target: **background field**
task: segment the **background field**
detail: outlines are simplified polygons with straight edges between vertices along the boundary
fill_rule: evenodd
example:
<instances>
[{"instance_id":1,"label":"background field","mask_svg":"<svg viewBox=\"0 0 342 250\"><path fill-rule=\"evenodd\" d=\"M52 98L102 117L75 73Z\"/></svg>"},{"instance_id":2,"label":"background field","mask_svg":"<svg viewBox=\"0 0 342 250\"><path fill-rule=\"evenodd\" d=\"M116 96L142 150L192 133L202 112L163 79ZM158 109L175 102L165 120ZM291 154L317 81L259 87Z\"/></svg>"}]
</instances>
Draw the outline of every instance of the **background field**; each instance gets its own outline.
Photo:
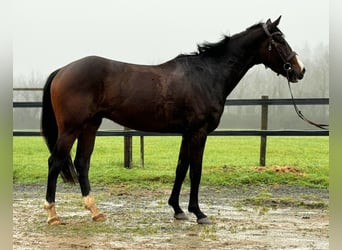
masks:
<instances>
[{"instance_id":1,"label":"background field","mask_svg":"<svg viewBox=\"0 0 342 250\"><path fill-rule=\"evenodd\" d=\"M267 148L266 168L258 168L259 160L260 137L222 137L210 136L207 141L204 157L202 181L203 185L274 185L278 184L299 185L310 187L329 188L329 137L268 137ZM133 166L130 170L123 167L123 137L98 137L92 159L90 171L90 179L93 184L123 184L134 187L171 187L173 183L181 138L177 136L167 137L145 137L145 168L140 167L139 138L133 137ZM47 161L49 154L42 137L13 137L13 182L21 184L26 183L45 183L47 176ZM188 176L185 183L189 182Z\"/></svg>"}]
</instances>

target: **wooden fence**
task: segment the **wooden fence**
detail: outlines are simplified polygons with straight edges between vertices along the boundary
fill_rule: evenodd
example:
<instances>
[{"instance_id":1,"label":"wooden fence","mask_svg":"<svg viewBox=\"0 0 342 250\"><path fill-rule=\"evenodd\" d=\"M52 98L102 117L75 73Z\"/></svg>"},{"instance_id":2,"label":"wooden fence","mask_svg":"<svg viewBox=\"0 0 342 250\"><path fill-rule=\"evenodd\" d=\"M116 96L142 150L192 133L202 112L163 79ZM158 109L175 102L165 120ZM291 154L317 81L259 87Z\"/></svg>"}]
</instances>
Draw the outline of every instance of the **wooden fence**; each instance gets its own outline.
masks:
<instances>
[{"instance_id":1,"label":"wooden fence","mask_svg":"<svg viewBox=\"0 0 342 250\"><path fill-rule=\"evenodd\" d=\"M268 106L273 105L293 105L292 99L270 99L266 96L262 96L262 99L234 99L226 100L225 106L254 106L256 105L261 106L261 121L260 130L253 130L249 129L245 130L230 130L232 129L217 130L213 131L209 136L260 136L260 158L259 160L260 166L265 166L266 162L266 154L267 136L329 136L329 130L268 130ZM124 136L124 166L128 168L131 167L132 161L132 137L136 136L140 137L140 158L141 166L144 166L144 136L180 136L180 134L170 133L159 133L130 130L125 128L122 130L99 130L97 133L98 136ZM299 98L295 99L296 105L329 105L329 98ZM13 102L13 108L41 108L42 104L41 102ZM19 131L13 130L13 136L39 136L42 134L38 131ZM14 88L15 91L28 91L26 90L35 91L37 90L42 91L38 88Z\"/></svg>"}]
</instances>

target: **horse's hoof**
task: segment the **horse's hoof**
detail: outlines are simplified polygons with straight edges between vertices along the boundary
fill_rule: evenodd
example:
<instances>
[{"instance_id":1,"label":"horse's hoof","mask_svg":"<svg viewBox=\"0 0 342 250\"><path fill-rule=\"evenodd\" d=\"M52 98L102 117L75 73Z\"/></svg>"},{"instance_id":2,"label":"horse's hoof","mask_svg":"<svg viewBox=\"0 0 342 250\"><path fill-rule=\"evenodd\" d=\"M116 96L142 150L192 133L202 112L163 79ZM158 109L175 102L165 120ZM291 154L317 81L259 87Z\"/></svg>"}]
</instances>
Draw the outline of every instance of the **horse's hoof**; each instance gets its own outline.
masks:
<instances>
[{"instance_id":1,"label":"horse's hoof","mask_svg":"<svg viewBox=\"0 0 342 250\"><path fill-rule=\"evenodd\" d=\"M50 225L60 225L61 223L60 218L58 217L51 217L53 218L48 218L47 223Z\"/></svg>"},{"instance_id":2,"label":"horse's hoof","mask_svg":"<svg viewBox=\"0 0 342 250\"><path fill-rule=\"evenodd\" d=\"M208 225L213 223L207 218L209 217L203 217L205 218L198 219L197 222L199 224L207 224Z\"/></svg>"},{"instance_id":3,"label":"horse's hoof","mask_svg":"<svg viewBox=\"0 0 342 250\"><path fill-rule=\"evenodd\" d=\"M91 219L93 219L93 221L97 222L101 222L106 221L106 217L101 213L99 213L99 214L95 216Z\"/></svg>"},{"instance_id":4,"label":"horse's hoof","mask_svg":"<svg viewBox=\"0 0 342 250\"><path fill-rule=\"evenodd\" d=\"M179 214L175 214L174 217L175 219L180 220L188 220L189 219L188 216L185 215L185 213L177 213Z\"/></svg>"}]
</instances>

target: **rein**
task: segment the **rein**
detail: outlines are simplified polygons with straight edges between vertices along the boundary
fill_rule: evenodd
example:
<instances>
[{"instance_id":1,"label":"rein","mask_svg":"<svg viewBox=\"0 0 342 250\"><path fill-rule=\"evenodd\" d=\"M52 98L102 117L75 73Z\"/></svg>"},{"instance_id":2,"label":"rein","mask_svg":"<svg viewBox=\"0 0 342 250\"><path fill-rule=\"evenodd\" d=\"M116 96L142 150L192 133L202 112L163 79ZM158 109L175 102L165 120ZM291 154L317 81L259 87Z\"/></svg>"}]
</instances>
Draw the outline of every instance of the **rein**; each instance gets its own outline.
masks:
<instances>
[{"instance_id":1,"label":"rein","mask_svg":"<svg viewBox=\"0 0 342 250\"><path fill-rule=\"evenodd\" d=\"M292 101L295 111L299 118L300 118L304 121L316 127L324 130L328 130L329 125L327 124L319 124L312 121L306 118L301 111L297 106L294 99L290 83L289 77L289 73L292 69L292 66L290 62L289 62L293 57L297 55L296 52L292 51L289 56L285 56L280 50L273 39L273 36L278 35L282 35L282 33L278 31L279 32L270 33L267 27L267 24L263 24L263 28L270 41L269 44L268 49L269 53L272 49L272 45L273 45L282 59L284 63L283 67L286 72L286 76L289 89Z\"/></svg>"},{"instance_id":2,"label":"rein","mask_svg":"<svg viewBox=\"0 0 342 250\"><path fill-rule=\"evenodd\" d=\"M291 69L292 68L290 68L286 70L287 74L287 81L291 97L294 108L296 113L297 113L298 117L302 119L304 121L316 127L324 130L328 130L329 125L327 124L319 124L312 121L308 119L304 116L302 112L297 106L294 99L290 83L288 74Z\"/></svg>"}]
</instances>

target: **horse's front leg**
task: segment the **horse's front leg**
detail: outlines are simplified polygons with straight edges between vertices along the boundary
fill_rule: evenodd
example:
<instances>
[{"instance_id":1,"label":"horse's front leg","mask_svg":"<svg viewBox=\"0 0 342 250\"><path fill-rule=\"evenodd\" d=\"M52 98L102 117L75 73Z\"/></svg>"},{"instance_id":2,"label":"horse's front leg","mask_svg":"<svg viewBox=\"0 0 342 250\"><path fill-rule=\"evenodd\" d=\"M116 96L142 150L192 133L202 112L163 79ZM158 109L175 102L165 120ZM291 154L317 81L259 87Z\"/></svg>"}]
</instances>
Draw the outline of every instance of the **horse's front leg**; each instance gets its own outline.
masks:
<instances>
[{"instance_id":1,"label":"horse's front leg","mask_svg":"<svg viewBox=\"0 0 342 250\"><path fill-rule=\"evenodd\" d=\"M179 202L179 197L181 189L182 184L184 180L189 167L189 148L188 139L184 136L183 136L180 150L179 154L178 165L177 163L176 175L174 184L171 195L168 202L170 206L172 206L175 212L174 217L179 220L187 220L188 218L180 207Z\"/></svg>"},{"instance_id":2,"label":"horse's front leg","mask_svg":"<svg viewBox=\"0 0 342 250\"><path fill-rule=\"evenodd\" d=\"M191 185L189 205L188 210L196 215L198 224L211 224L211 222L204 213L200 210L199 205L198 199L199 187L201 178L202 170L202 162L205 144L207 136L207 133L203 131L199 131L191 136L190 141L190 175Z\"/></svg>"}]
</instances>

